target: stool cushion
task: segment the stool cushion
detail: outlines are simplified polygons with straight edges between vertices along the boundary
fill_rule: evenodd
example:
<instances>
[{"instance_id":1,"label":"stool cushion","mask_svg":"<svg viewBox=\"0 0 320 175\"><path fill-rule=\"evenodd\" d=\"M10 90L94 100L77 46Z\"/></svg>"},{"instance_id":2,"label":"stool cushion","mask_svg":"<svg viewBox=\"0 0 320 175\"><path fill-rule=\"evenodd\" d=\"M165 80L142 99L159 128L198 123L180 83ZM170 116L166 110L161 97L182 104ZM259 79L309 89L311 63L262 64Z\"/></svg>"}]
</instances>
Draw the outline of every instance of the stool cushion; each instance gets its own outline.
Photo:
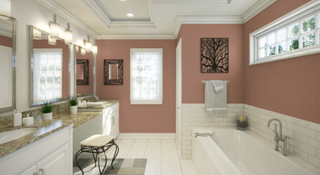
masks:
<instances>
[{"instance_id":1,"label":"stool cushion","mask_svg":"<svg viewBox=\"0 0 320 175\"><path fill-rule=\"evenodd\" d=\"M105 145L109 142L114 139L114 136L109 135L105 135L97 134L98 135L94 135L86 139L81 142L81 145L85 146L94 147L101 147Z\"/></svg>"}]
</instances>

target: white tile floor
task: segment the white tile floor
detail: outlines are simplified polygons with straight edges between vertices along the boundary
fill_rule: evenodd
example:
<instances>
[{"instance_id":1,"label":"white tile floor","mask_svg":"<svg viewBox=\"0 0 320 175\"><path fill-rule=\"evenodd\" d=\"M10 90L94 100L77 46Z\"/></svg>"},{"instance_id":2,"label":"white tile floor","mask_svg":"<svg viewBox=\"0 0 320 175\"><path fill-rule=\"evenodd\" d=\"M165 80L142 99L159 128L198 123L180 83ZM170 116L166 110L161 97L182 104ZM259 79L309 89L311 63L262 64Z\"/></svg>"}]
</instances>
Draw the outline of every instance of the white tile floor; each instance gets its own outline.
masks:
<instances>
[{"instance_id":1,"label":"white tile floor","mask_svg":"<svg viewBox=\"0 0 320 175\"><path fill-rule=\"evenodd\" d=\"M117 158L147 158L147 163L145 175L197 175L196 171L193 164L192 160L183 160L179 158L175 141L174 139L117 139L116 142L118 144L120 151ZM108 156L111 156L113 150L108 151Z\"/></svg>"}]
</instances>

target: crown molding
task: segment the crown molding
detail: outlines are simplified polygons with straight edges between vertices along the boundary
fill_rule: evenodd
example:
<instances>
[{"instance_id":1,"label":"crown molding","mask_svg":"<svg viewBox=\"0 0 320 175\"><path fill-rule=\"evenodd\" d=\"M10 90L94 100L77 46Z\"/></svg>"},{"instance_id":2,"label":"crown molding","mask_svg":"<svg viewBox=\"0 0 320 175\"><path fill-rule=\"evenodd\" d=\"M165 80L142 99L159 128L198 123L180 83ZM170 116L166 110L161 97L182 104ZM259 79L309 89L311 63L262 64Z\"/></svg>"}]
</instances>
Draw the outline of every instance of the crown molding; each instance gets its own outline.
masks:
<instances>
[{"instance_id":1,"label":"crown molding","mask_svg":"<svg viewBox=\"0 0 320 175\"><path fill-rule=\"evenodd\" d=\"M177 16L175 21L173 33L176 38L178 35L182 24L244 24L243 20L241 16Z\"/></svg>"},{"instance_id":2,"label":"crown molding","mask_svg":"<svg viewBox=\"0 0 320 175\"><path fill-rule=\"evenodd\" d=\"M127 33L123 34L102 34L97 37L97 39L176 39L176 37L171 33L164 33L160 34L156 33L154 34L150 33L146 34L134 34Z\"/></svg>"},{"instance_id":3,"label":"crown molding","mask_svg":"<svg viewBox=\"0 0 320 175\"><path fill-rule=\"evenodd\" d=\"M76 17L66 10L56 2L53 0L35 0L52 11L57 14L64 18L72 24L74 25L86 33L94 38L98 37L98 33L96 32L88 26L78 19Z\"/></svg>"},{"instance_id":4,"label":"crown molding","mask_svg":"<svg viewBox=\"0 0 320 175\"><path fill-rule=\"evenodd\" d=\"M82 0L82 1L96 16L108 27L110 27L111 21L108 17L97 4L94 0Z\"/></svg>"},{"instance_id":5,"label":"crown molding","mask_svg":"<svg viewBox=\"0 0 320 175\"><path fill-rule=\"evenodd\" d=\"M0 35L5 36L11 38L12 38L12 32L5 30L0 28Z\"/></svg>"},{"instance_id":6,"label":"crown molding","mask_svg":"<svg viewBox=\"0 0 320 175\"><path fill-rule=\"evenodd\" d=\"M153 0L153 3L156 4L230 4L232 0Z\"/></svg>"},{"instance_id":7,"label":"crown molding","mask_svg":"<svg viewBox=\"0 0 320 175\"><path fill-rule=\"evenodd\" d=\"M153 4L152 0L148 0L148 4L150 19L150 21L111 21L107 15L106 15L97 3L93 0L82 0L82 1L98 18L109 28L154 28L156 27L154 22L155 20L155 16Z\"/></svg>"},{"instance_id":8,"label":"crown molding","mask_svg":"<svg viewBox=\"0 0 320 175\"><path fill-rule=\"evenodd\" d=\"M244 13L242 16L244 23L245 23L264 10L278 0L261 0L258 2Z\"/></svg>"}]
</instances>

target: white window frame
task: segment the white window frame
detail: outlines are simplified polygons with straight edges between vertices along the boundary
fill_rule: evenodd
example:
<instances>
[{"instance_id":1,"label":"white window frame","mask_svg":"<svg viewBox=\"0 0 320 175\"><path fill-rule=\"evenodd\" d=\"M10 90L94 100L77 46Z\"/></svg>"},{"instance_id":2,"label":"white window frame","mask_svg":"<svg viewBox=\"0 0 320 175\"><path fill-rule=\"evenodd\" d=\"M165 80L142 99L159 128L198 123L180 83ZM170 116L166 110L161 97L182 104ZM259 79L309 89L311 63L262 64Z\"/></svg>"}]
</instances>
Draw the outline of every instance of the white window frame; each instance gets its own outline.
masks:
<instances>
[{"instance_id":1,"label":"white window frame","mask_svg":"<svg viewBox=\"0 0 320 175\"><path fill-rule=\"evenodd\" d=\"M320 16L320 1L318 0L316 1L314 0L309 2L287 14L268 24L261 28L249 34L249 40L250 58L249 65L253 65L258 64L275 61L291 58L314 54L316 53L320 53L320 45L319 40L320 28L320 24L319 20ZM282 29L282 28L286 27L286 34L289 35L288 26L289 26L298 22L299 24L299 35L291 38L295 38L299 37L299 49L292 51L288 50L289 46L288 41L290 37L286 37L287 46L286 44L287 51L284 53L278 54L278 49L277 44L278 44L276 36L275 36L275 45L276 49L275 51L275 55L263 57L264 58L259 58L259 37L268 36L268 34L275 32L275 35L277 35L278 30ZM315 16L315 30L311 30L315 32L315 45L303 48L302 43L302 37L310 32L301 33L302 29L301 28L301 22L311 16Z\"/></svg>"},{"instance_id":2,"label":"white window frame","mask_svg":"<svg viewBox=\"0 0 320 175\"><path fill-rule=\"evenodd\" d=\"M161 48L131 48L130 51L130 103L133 104L150 105L162 104L163 98L163 49ZM132 83L131 79L132 67L132 58L133 60L132 54L135 52L160 52L161 54L161 71L162 75L160 89L161 87L161 99L153 100L139 99L133 99L132 94Z\"/></svg>"},{"instance_id":3,"label":"white window frame","mask_svg":"<svg viewBox=\"0 0 320 175\"><path fill-rule=\"evenodd\" d=\"M62 99L63 97L63 49L59 48L38 48L33 50L34 54L41 53L46 53L50 52L53 53L53 52L57 53L61 53L61 94L60 94ZM38 100L34 100L34 102L45 101L55 100L53 99L36 99ZM34 96L33 98L35 99ZM35 95L34 93L33 95Z\"/></svg>"}]
</instances>

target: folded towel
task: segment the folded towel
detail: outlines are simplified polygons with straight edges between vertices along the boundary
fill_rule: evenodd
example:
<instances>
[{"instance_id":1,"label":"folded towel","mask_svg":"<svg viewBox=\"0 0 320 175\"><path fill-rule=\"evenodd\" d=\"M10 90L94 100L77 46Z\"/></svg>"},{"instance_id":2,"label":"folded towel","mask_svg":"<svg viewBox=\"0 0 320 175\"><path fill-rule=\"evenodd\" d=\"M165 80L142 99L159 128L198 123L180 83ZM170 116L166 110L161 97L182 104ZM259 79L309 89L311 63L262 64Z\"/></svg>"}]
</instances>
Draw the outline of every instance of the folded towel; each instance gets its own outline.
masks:
<instances>
[{"instance_id":1,"label":"folded towel","mask_svg":"<svg viewBox=\"0 0 320 175\"><path fill-rule=\"evenodd\" d=\"M227 82L222 82L223 86L223 90L219 92L217 92L214 90L213 83L209 81L206 81L205 84L205 100L207 113L212 114L227 113Z\"/></svg>"},{"instance_id":2,"label":"folded towel","mask_svg":"<svg viewBox=\"0 0 320 175\"><path fill-rule=\"evenodd\" d=\"M101 106L105 103L103 102L87 102L86 105L89 106Z\"/></svg>"},{"instance_id":3,"label":"folded towel","mask_svg":"<svg viewBox=\"0 0 320 175\"><path fill-rule=\"evenodd\" d=\"M224 90L223 82L220 80L213 80L211 81L216 92L217 93L218 93Z\"/></svg>"}]
</instances>

